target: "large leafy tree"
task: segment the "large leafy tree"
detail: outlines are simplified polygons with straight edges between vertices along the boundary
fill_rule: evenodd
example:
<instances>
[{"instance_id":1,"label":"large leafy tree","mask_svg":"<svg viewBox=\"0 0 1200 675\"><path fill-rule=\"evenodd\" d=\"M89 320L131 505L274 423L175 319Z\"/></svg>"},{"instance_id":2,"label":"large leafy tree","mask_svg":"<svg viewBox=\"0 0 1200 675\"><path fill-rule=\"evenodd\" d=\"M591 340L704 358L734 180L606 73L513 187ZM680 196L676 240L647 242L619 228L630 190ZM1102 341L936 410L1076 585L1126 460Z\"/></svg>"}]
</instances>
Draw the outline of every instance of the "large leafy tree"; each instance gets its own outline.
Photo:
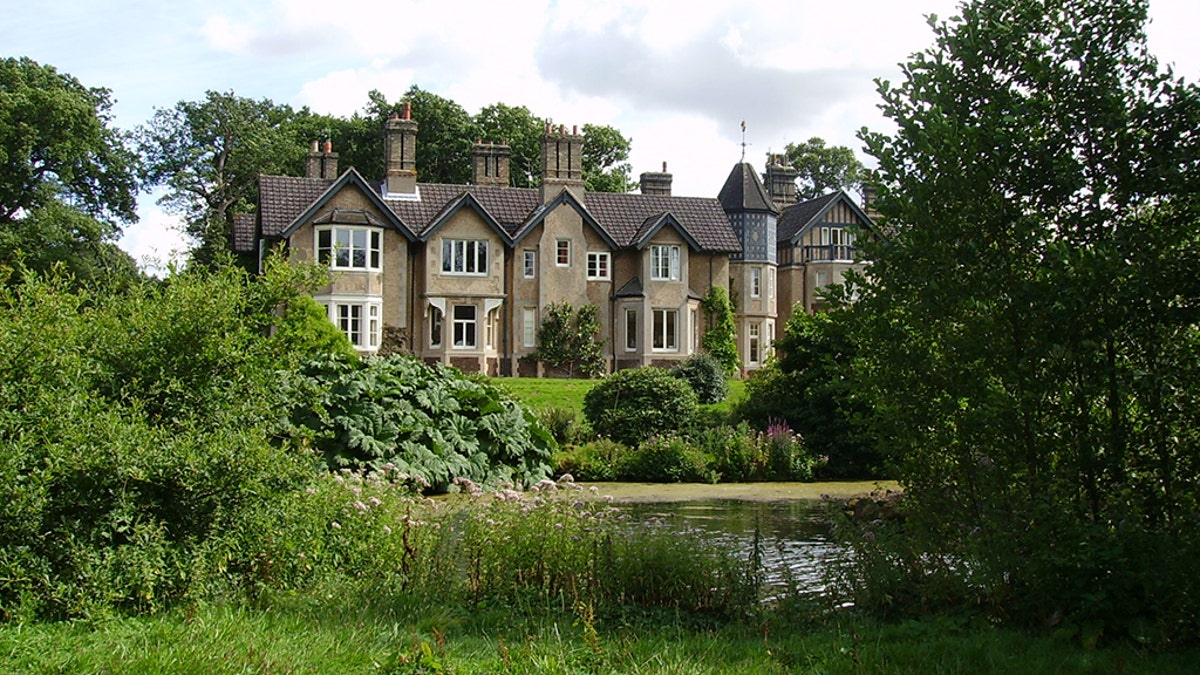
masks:
<instances>
[{"instance_id":1,"label":"large leafy tree","mask_svg":"<svg viewBox=\"0 0 1200 675\"><path fill-rule=\"evenodd\" d=\"M110 101L108 89L84 87L76 78L26 58L0 58L0 266L11 270L2 281L12 283L19 277L18 268L42 273L59 264L80 283L90 283L115 277L126 283L137 278L136 265L113 243L123 223L135 220L136 174L137 156L127 148L123 134L110 126Z\"/></svg>"},{"instance_id":2,"label":"large leafy tree","mask_svg":"<svg viewBox=\"0 0 1200 675\"><path fill-rule=\"evenodd\" d=\"M827 146L825 141L818 137L814 137L803 143L798 144L788 143L785 147L785 159L798 171L797 184L797 197L801 200L811 199L835 190L843 189L857 190L861 185L864 168L851 149L845 146Z\"/></svg>"},{"instance_id":3,"label":"large leafy tree","mask_svg":"<svg viewBox=\"0 0 1200 675\"><path fill-rule=\"evenodd\" d=\"M1145 45L1146 0L995 0L964 3L949 24L930 18L937 44L905 64L900 85L880 84L884 110L897 126L895 134L864 133L863 138L879 165L883 212L896 235L873 251L874 265L856 309L865 322L864 371L876 389L877 431L897 458L910 510L909 533L926 536L920 569L959 579L958 593L1019 620L1067 622L1081 630L1122 633L1150 620L1172 637L1199 635L1200 595L1194 563L1200 553L1194 521L1200 494L1200 229L1200 91L1159 68Z\"/></svg>"},{"instance_id":4,"label":"large leafy tree","mask_svg":"<svg viewBox=\"0 0 1200 675\"><path fill-rule=\"evenodd\" d=\"M233 216L251 209L257 201L257 175L295 173L301 167L306 146L290 125L296 114L289 106L276 104L268 99L257 100L238 96L233 93L209 91L201 101L181 101L171 108L157 110L152 119L138 131L139 144L144 160L143 178L147 184L163 186L167 191L160 201L168 210L185 217L185 230L198 244L192 252L192 260L203 265L213 264L220 252L230 249Z\"/></svg>"},{"instance_id":5,"label":"large leafy tree","mask_svg":"<svg viewBox=\"0 0 1200 675\"><path fill-rule=\"evenodd\" d=\"M402 100L395 104L379 105L384 102L381 97L378 104L373 99L372 108L378 110L386 110L388 114L395 112L406 102L411 104L413 119L418 122L416 157L418 178L422 182L435 183L466 184L471 178L470 154L472 145L479 134L473 119L462 106L452 100L422 89L413 84L405 94Z\"/></svg>"},{"instance_id":6,"label":"large leafy tree","mask_svg":"<svg viewBox=\"0 0 1200 675\"><path fill-rule=\"evenodd\" d=\"M535 187L540 183L541 171L541 141L546 121L536 116L525 106L510 106L499 102L481 109L474 119L482 140L507 143L512 151L510 162L510 184L515 187Z\"/></svg>"},{"instance_id":7,"label":"large leafy tree","mask_svg":"<svg viewBox=\"0 0 1200 675\"><path fill-rule=\"evenodd\" d=\"M8 223L35 209L57 201L67 202L79 210L110 225L135 220L136 156L126 148L121 132L110 127L110 95L107 89L84 87L76 78L26 58L0 58L0 223Z\"/></svg>"},{"instance_id":8,"label":"large leafy tree","mask_svg":"<svg viewBox=\"0 0 1200 675\"><path fill-rule=\"evenodd\" d=\"M628 160L632 142L613 126L586 124L583 127L584 137L582 162L584 179L587 190L598 192L628 192L637 186L630 180L631 168Z\"/></svg>"}]
</instances>

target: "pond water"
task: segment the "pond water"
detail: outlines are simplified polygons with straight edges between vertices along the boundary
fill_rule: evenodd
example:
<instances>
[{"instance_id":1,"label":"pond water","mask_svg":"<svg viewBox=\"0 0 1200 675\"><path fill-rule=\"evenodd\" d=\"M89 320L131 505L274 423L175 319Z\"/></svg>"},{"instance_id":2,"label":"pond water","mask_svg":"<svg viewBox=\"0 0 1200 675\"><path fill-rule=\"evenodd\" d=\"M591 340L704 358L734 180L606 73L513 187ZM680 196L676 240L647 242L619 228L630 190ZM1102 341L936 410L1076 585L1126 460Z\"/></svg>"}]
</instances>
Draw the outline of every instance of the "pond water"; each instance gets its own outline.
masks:
<instances>
[{"instance_id":1,"label":"pond water","mask_svg":"<svg viewBox=\"0 0 1200 675\"><path fill-rule=\"evenodd\" d=\"M615 505L638 522L661 522L664 527L677 528L680 532L718 542L749 558L757 533L768 598L789 589L802 593L820 593L825 587L823 572L830 563L842 558L844 550L832 541L827 503L821 500L822 495L840 499L898 487L894 482L860 482L856 483L771 483L704 485L678 485L611 483L595 483L598 494L612 496Z\"/></svg>"},{"instance_id":2,"label":"pond water","mask_svg":"<svg viewBox=\"0 0 1200 675\"><path fill-rule=\"evenodd\" d=\"M792 589L800 593L821 593L825 587L822 572L828 563L840 559L844 550L832 541L826 504L815 500L750 501L730 499L663 502L630 502L614 504L637 522L657 523L685 534L716 542L735 551L740 558L748 560L753 552L756 533L768 599L780 592Z\"/></svg>"}]
</instances>

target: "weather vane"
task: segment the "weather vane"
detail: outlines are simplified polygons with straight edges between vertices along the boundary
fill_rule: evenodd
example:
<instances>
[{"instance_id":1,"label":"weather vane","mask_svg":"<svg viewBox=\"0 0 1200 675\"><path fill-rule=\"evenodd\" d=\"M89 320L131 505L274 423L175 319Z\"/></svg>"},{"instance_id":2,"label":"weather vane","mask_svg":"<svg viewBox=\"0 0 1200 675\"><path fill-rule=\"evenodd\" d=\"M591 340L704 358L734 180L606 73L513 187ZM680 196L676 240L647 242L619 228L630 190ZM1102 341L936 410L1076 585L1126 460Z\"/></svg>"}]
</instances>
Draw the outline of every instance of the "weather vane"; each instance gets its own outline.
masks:
<instances>
[{"instance_id":1,"label":"weather vane","mask_svg":"<svg viewBox=\"0 0 1200 675\"><path fill-rule=\"evenodd\" d=\"M749 145L746 141L746 122L743 120L741 123L742 140L741 145L742 148L741 161L743 164L745 161L746 149Z\"/></svg>"}]
</instances>

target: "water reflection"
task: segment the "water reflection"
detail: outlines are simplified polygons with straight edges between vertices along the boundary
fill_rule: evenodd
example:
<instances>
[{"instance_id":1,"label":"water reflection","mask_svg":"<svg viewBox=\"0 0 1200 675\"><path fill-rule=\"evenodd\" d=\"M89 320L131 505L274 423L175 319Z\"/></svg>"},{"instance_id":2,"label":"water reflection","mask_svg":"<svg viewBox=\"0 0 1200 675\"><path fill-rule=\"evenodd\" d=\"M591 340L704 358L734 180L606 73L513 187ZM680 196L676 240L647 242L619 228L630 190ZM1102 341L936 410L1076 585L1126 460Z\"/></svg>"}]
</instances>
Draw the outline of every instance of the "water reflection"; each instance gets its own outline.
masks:
<instances>
[{"instance_id":1,"label":"water reflection","mask_svg":"<svg viewBox=\"0 0 1200 675\"><path fill-rule=\"evenodd\" d=\"M800 593L821 593L825 588L822 572L827 565L843 555L842 549L833 542L825 504L812 500L760 501L722 500L701 500L697 501L659 503L647 502L614 504L636 522L660 521L666 526L687 534L718 542L736 551L745 559L751 557L757 528L768 599L791 588Z\"/></svg>"}]
</instances>

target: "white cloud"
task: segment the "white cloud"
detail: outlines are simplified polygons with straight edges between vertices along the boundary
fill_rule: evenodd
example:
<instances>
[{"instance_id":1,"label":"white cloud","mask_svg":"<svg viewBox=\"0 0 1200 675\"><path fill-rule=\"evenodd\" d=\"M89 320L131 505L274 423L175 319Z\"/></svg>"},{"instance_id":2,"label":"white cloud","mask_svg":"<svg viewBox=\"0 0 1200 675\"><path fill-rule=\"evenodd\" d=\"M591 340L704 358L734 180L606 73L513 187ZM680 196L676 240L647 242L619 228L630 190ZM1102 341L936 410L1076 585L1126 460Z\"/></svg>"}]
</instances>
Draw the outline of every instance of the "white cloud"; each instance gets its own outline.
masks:
<instances>
[{"instance_id":1,"label":"white cloud","mask_svg":"<svg viewBox=\"0 0 1200 675\"><path fill-rule=\"evenodd\" d=\"M138 208L140 219L137 223L125 227L123 235L118 242L119 246L133 257L143 271L156 276L164 276L170 264L183 265L189 245L186 236L182 230L182 219L167 214L153 202L158 194L149 194L139 199Z\"/></svg>"}]
</instances>

